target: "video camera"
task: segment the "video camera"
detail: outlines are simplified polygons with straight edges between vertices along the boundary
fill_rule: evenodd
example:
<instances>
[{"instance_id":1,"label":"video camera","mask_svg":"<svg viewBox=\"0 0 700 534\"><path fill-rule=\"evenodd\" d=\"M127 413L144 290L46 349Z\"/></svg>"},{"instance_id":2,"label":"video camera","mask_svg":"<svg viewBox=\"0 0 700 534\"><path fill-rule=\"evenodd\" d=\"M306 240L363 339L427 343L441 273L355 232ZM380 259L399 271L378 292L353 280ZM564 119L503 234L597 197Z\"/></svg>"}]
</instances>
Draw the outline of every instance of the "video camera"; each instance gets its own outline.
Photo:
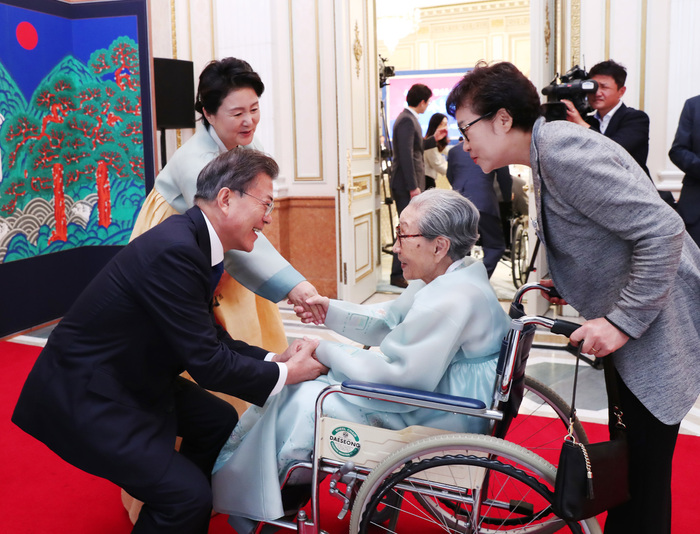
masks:
<instances>
[{"instance_id":1,"label":"video camera","mask_svg":"<svg viewBox=\"0 0 700 534\"><path fill-rule=\"evenodd\" d=\"M382 88L388 84L387 79L395 76L395 67L386 64L387 59L379 55L379 87Z\"/></svg>"},{"instance_id":2,"label":"video camera","mask_svg":"<svg viewBox=\"0 0 700 534\"><path fill-rule=\"evenodd\" d=\"M576 65L564 75L559 78L558 74L550 84L542 89L542 94L547 96L547 102L543 104L545 111L544 116L547 121L560 120L566 120L567 113L565 104L561 102L561 99L567 99L571 101L579 113L583 117L592 111L592 110L586 98L588 94L595 93L598 88L597 82L588 78L587 72Z\"/></svg>"}]
</instances>

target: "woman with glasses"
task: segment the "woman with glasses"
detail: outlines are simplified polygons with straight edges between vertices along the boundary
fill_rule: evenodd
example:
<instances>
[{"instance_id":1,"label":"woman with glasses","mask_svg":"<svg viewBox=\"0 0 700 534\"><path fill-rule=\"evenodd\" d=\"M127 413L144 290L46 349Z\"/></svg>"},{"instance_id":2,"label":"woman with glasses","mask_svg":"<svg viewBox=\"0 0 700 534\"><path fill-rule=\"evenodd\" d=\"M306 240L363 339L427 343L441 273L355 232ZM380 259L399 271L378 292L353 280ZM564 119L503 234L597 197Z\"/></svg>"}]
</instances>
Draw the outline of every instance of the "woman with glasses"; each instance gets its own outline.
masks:
<instances>
[{"instance_id":1,"label":"woman with glasses","mask_svg":"<svg viewBox=\"0 0 700 534\"><path fill-rule=\"evenodd\" d=\"M238 146L261 149L254 136L260 117L259 99L265 88L259 76L246 61L230 57L210 62L200 74L195 110L200 113L203 126L176 152L156 178L154 188L147 198L135 224L132 239L175 213L183 213L193 205L197 177L203 167L221 153ZM215 316L233 338L277 352L288 346L276 301L288 297L297 305L316 292L315 288L280 255L261 232L252 253L233 251L227 252L224 263L226 269L215 295ZM273 202L264 202L268 207L268 214L273 210Z\"/></svg>"},{"instance_id":2,"label":"woman with glasses","mask_svg":"<svg viewBox=\"0 0 700 534\"><path fill-rule=\"evenodd\" d=\"M671 473L673 453L680 424L700 394L700 251L687 233L679 215L660 198L651 180L624 148L607 137L567 121L546 122L541 115L540 96L533 84L511 63L479 64L454 87L447 100L447 112L456 118L465 139L464 149L486 173L510 163L532 167L536 209L533 225L546 251L551 280L561 295L587 320L570 338L573 344L582 343L582 352L612 358L629 447L631 501L608 512L605 534L630 532L659 534L671 532Z\"/></svg>"},{"instance_id":3,"label":"woman with glasses","mask_svg":"<svg viewBox=\"0 0 700 534\"><path fill-rule=\"evenodd\" d=\"M309 304L320 305L326 310L326 326L360 344L376 346L378 350L365 350L353 345L321 340L316 352L317 359L331 369L328 375L307 383L286 388L262 408L252 407L242 416L231 437L219 456L213 474L214 508L221 512L254 519L272 519L282 516L285 510L280 493L280 479L292 462L309 460L313 445L315 399L324 387L349 379L369 381L479 399L490 405L501 341L509 327L509 320L491 287L483 264L468 255L477 239L478 212L470 201L451 190L433 189L414 197L401 214L394 251L398 256L407 279L413 280L396 300L372 305L359 305L316 296L309 299ZM423 425L459 432L486 432L488 421L480 419L354 397L336 396L327 398L324 411L334 418L398 430L410 425ZM296 310L304 322L313 322L313 316L298 306ZM245 531L239 518L231 522L238 531Z\"/></svg>"}]
</instances>

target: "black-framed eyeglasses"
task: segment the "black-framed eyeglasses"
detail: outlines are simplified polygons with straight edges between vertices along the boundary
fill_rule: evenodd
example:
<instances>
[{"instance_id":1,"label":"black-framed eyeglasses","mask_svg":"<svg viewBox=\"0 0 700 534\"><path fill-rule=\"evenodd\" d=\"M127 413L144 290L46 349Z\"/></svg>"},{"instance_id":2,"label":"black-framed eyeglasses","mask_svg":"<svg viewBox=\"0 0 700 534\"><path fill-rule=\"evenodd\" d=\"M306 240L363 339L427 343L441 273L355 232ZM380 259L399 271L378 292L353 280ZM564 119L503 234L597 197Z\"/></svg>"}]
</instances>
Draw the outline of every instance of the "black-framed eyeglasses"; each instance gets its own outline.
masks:
<instances>
[{"instance_id":1,"label":"black-framed eyeglasses","mask_svg":"<svg viewBox=\"0 0 700 534\"><path fill-rule=\"evenodd\" d=\"M495 113L492 111L479 117L473 121L464 126L458 126L459 131L467 142L470 142L467 134L469 128L481 120L490 116Z\"/></svg>"},{"instance_id":2,"label":"black-framed eyeglasses","mask_svg":"<svg viewBox=\"0 0 700 534\"><path fill-rule=\"evenodd\" d=\"M269 216L272 212L274 208L274 202L272 201L267 202L259 198L244 191L243 190L242 194L249 196L257 200L266 207L265 216Z\"/></svg>"},{"instance_id":3,"label":"black-framed eyeglasses","mask_svg":"<svg viewBox=\"0 0 700 534\"><path fill-rule=\"evenodd\" d=\"M396 225L396 238L401 246L402 244L402 239L408 238L423 237L423 234L413 234L411 235L401 234L400 225Z\"/></svg>"}]
</instances>

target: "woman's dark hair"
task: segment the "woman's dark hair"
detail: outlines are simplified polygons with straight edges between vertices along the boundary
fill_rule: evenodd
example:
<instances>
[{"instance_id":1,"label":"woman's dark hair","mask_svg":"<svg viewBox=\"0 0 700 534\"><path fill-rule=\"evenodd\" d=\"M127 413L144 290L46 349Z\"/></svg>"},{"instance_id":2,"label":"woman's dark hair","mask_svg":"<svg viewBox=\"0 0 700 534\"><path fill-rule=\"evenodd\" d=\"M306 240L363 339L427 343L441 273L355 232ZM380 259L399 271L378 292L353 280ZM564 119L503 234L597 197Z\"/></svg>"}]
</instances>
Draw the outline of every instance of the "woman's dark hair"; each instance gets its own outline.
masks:
<instances>
[{"instance_id":1,"label":"woman's dark hair","mask_svg":"<svg viewBox=\"0 0 700 534\"><path fill-rule=\"evenodd\" d=\"M435 134L435 132L442 122L443 120L447 118L444 114L440 113L435 113L430 118L427 130L425 137L429 137ZM437 147L440 152L442 152L449 142L448 136L444 136L446 137L437 142Z\"/></svg>"},{"instance_id":2,"label":"woman's dark hair","mask_svg":"<svg viewBox=\"0 0 700 534\"><path fill-rule=\"evenodd\" d=\"M468 72L452 90L447 98L446 105L447 112L454 118L458 108L468 106L476 115L482 115L504 109L511 115L514 127L524 131L530 131L535 122L542 114L540 98L537 90L530 80L523 75L511 62L501 62L490 65L481 60L472 71Z\"/></svg>"},{"instance_id":3,"label":"woman's dark hair","mask_svg":"<svg viewBox=\"0 0 700 534\"><path fill-rule=\"evenodd\" d=\"M204 110L213 115L217 112L221 104L231 91L243 88L252 88L259 98L264 90L264 85L259 76L246 61L231 57L218 60L213 60L206 66L200 75L195 106L195 110L201 114L203 123L208 127L209 123L204 115Z\"/></svg>"}]
</instances>

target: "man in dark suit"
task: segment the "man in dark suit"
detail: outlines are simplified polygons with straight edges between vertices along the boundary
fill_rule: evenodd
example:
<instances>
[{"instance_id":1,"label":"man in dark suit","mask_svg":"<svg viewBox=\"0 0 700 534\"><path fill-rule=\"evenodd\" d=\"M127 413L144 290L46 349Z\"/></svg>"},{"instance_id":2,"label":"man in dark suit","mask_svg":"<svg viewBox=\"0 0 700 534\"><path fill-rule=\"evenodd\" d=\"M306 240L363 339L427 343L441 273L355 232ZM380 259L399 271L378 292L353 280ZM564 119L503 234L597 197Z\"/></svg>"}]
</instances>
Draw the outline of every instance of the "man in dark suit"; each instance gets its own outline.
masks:
<instances>
[{"instance_id":1,"label":"man in dark suit","mask_svg":"<svg viewBox=\"0 0 700 534\"><path fill-rule=\"evenodd\" d=\"M394 123L392 136L393 156L390 183L392 195L399 216L411 199L425 189L424 150L436 147L436 143L447 135L447 128L437 129L434 135L424 139L417 115L424 113L432 96L432 90L424 84L413 84L409 90L406 97L407 107L397 117ZM390 281L391 285L406 287L407 283L403 276L398 256L394 253Z\"/></svg>"},{"instance_id":2,"label":"man in dark suit","mask_svg":"<svg viewBox=\"0 0 700 534\"><path fill-rule=\"evenodd\" d=\"M669 155L672 162L685 174L678 204L678 211L685 223L687 231L698 245L700 245L700 95L686 100L681 114L677 130Z\"/></svg>"},{"instance_id":3,"label":"man in dark suit","mask_svg":"<svg viewBox=\"0 0 700 534\"><path fill-rule=\"evenodd\" d=\"M623 146L648 175L650 174L646 164L649 148L649 131L650 123L648 115L643 111L628 107L620 100L627 90L625 85L627 73L625 67L612 60L607 60L597 64L589 71L589 77L598 83L598 88L595 94L588 97L589 103L596 113L583 119L569 100L563 100L567 107L567 120L592 129L601 133Z\"/></svg>"},{"instance_id":4,"label":"man in dark suit","mask_svg":"<svg viewBox=\"0 0 700 534\"><path fill-rule=\"evenodd\" d=\"M597 64L590 70L589 77L598 83L598 89L594 96L588 96L589 103L596 113L583 119L570 101L562 100L567 107L567 120L574 122L599 132L613 140L626 149L644 171L651 178L650 172L646 164L649 150L649 131L650 123L648 115L644 112L627 106L620 100L627 90L625 84L627 73L625 68L611 59ZM670 205L675 207L675 201L671 192L658 190L661 198Z\"/></svg>"},{"instance_id":5,"label":"man in dark suit","mask_svg":"<svg viewBox=\"0 0 700 534\"><path fill-rule=\"evenodd\" d=\"M207 533L212 503L210 475L215 459L239 418L232 406L202 388L221 391L259 405L285 385L316 378L327 369L314 359L315 342L297 342L281 354L269 354L264 350L233 339L212 319L212 294L222 270L217 267L227 249L250 250L265 224L271 223L272 182L279 170L274 160L254 150L235 149L219 156L205 167L198 179L195 206L182 215L174 215L124 247L84 290L51 335L25 383L12 418L18 426L41 441L68 462L90 473L110 480L145 503L132 532ZM178 375L187 370L197 384ZM182 436L180 451L174 450L176 436Z\"/></svg>"},{"instance_id":6,"label":"man in dark suit","mask_svg":"<svg viewBox=\"0 0 700 534\"><path fill-rule=\"evenodd\" d=\"M453 189L459 192L476 206L479 212L478 232L484 256L483 262L490 279L506 248L501 222L501 214L494 184L494 174L496 174L500 185L511 180L507 166L487 174L473 161L468 152L464 151L463 144L460 143L449 150L447 158L447 178Z\"/></svg>"}]
</instances>

